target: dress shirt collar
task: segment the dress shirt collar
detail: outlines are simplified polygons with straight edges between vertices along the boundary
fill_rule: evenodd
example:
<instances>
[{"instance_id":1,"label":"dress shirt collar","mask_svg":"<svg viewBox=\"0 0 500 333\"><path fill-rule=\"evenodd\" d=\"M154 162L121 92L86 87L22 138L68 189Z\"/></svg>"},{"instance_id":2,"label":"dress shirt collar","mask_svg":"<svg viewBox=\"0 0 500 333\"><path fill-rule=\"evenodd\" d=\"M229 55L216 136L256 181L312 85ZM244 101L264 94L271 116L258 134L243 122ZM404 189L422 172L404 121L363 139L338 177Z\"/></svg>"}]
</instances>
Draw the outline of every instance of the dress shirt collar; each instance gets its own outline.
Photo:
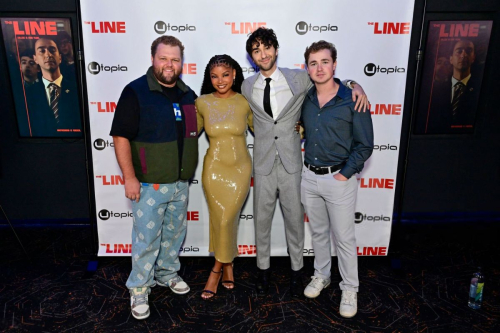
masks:
<instances>
[{"instance_id":1,"label":"dress shirt collar","mask_svg":"<svg viewBox=\"0 0 500 333\"><path fill-rule=\"evenodd\" d=\"M461 80L459 80L455 79L452 75L452 87L454 87L457 82L461 82L466 86L471 77L471 74L468 75L468 76Z\"/></svg>"},{"instance_id":2,"label":"dress shirt collar","mask_svg":"<svg viewBox=\"0 0 500 333\"><path fill-rule=\"evenodd\" d=\"M44 83L45 89L47 89L49 85L49 84L53 83L57 85L60 89L63 77L61 74L56 80L52 81L47 80L46 78L42 77L42 82Z\"/></svg>"},{"instance_id":3,"label":"dress shirt collar","mask_svg":"<svg viewBox=\"0 0 500 333\"><path fill-rule=\"evenodd\" d=\"M338 97L343 100L352 96L351 90L344 85L339 79L335 78L334 79L335 81L339 86L338 92L334 98ZM316 86L314 84L313 87L308 91L308 95L311 100L314 100L317 96Z\"/></svg>"},{"instance_id":4,"label":"dress shirt collar","mask_svg":"<svg viewBox=\"0 0 500 333\"><path fill-rule=\"evenodd\" d=\"M276 68L276 70L268 77L272 79L272 81L277 81L282 78L283 75L279 69L280 68ZM266 84L265 80L266 78L261 72L258 79L260 84L264 85Z\"/></svg>"}]
</instances>

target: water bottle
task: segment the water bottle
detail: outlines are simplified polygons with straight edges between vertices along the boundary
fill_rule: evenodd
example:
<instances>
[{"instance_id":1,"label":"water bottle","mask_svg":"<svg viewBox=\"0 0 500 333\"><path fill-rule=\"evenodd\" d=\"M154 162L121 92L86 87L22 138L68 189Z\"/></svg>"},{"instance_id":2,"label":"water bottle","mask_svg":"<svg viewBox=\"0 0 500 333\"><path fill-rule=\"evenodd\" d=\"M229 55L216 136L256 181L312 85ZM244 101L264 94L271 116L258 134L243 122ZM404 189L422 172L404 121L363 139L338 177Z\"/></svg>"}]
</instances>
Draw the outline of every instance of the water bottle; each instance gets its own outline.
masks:
<instances>
[{"instance_id":1,"label":"water bottle","mask_svg":"<svg viewBox=\"0 0 500 333\"><path fill-rule=\"evenodd\" d=\"M479 267L477 272L473 274L471 281L470 288L468 306L473 309L480 309L481 307L483 294L484 284L484 277L481 271L481 267Z\"/></svg>"}]
</instances>

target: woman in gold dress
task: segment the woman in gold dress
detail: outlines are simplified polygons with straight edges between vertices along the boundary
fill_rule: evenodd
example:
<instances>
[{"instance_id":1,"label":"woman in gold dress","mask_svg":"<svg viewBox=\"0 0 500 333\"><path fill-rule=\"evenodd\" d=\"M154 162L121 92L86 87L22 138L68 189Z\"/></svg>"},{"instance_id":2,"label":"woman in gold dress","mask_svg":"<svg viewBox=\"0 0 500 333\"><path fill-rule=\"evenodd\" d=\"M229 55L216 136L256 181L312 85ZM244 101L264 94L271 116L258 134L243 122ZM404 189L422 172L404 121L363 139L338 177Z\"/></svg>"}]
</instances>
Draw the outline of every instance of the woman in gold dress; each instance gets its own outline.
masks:
<instances>
[{"instance_id":1,"label":"woman in gold dress","mask_svg":"<svg viewBox=\"0 0 500 333\"><path fill-rule=\"evenodd\" d=\"M253 130L252 114L248 103L241 94L241 85L244 80L242 70L238 63L229 56L225 55L218 55L211 58L205 70L204 79L201 91L202 95L196 101L198 128L198 134L204 128L209 140L209 147L205 156L202 175L203 187L209 210L210 219L209 228L209 251L214 252L215 262L201 297L205 299L211 298L216 294L218 285L222 275L222 283L225 288L234 289L233 264L233 259L238 255L237 238L239 215L249 191L252 168L251 158L247 148L246 139L247 125Z\"/></svg>"}]
</instances>

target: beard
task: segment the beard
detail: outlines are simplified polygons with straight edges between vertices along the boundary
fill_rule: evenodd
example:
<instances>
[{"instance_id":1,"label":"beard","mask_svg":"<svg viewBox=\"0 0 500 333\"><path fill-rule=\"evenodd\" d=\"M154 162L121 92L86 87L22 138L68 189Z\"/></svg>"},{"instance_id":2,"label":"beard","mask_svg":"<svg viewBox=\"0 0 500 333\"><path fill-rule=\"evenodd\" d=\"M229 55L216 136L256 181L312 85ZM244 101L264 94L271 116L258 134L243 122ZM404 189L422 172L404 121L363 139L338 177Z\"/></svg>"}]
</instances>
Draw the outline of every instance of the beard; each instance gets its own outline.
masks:
<instances>
[{"instance_id":1,"label":"beard","mask_svg":"<svg viewBox=\"0 0 500 333\"><path fill-rule=\"evenodd\" d=\"M260 71L261 70L267 71L270 70L274 66L277 60L277 57L274 57L267 65L263 65L259 64Z\"/></svg>"},{"instance_id":2,"label":"beard","mask_svg":"<svg viewBox=\"0 0 500 333\"><path fill-rule=\"evenodd\" d=\"M168 77L163 74L163 67L153 67L155 76L159 82L164 84L167 85L171 85L175 84L178 79L180 75L180 73L176 72L174 67L173 69L173 73L172 75Z\"/></svg>"}]
</instances>

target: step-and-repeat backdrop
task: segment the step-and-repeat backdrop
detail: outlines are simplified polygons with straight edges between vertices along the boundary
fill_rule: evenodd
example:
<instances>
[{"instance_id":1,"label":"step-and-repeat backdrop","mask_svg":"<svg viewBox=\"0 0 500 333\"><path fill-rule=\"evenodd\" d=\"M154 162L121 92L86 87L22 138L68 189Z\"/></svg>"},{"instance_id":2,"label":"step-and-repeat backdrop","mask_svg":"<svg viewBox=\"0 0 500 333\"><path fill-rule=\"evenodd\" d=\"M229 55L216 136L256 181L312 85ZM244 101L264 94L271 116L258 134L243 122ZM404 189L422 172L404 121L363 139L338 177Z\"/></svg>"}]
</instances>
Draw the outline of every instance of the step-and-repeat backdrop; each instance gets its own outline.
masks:
<instances>
[{"instance_id":1,"label":"step-and-repeat backdrop","mask_svg":"<svg viewBox=\"0 0 500 333\"><path fill-rule=\"evenodd\" d=\"M208 1L187 0L181 1L150 0L141 2L134 0L109 1L95 0L81 0L82 25L89 106L96 205L100 256L130 256L132 219L131 203L124 196L124 180L116 161L112 138L109 134L116 104L125 85L144 74L151 64L150 47L153 40L162 35L174 35L184 43L185 51L182 79L199 94L206 64L214 54L229 54L240 63L246 77L255 74L257 69L245 51L246 36L261 25L274 29L280 43L278 67L304 68L304 50L311 43L322 39L334 43L338 50L337 78L352 79L360 83L369 97L375 136L375 148L362 173L357 175L359 187L355 217L358 255L387 255L389 246L402 117L414 2L394 0L358 0L354 1L326 0L302 1L298 0ZM202 161L209 143L203 133L199 139L200 162L190 188L188 212L188 230L181 254L188 256L208 256L209 215L201 184ZM252 188L239 220L238 247L241 256L255 256ZM283 219L278 203L272 227L272 256L287 256ZM313 255L307 216L305 216L305 255ZM249 133L246 140L251 154L253 146L253 136Z\"/></svg>"}]
</instances>

